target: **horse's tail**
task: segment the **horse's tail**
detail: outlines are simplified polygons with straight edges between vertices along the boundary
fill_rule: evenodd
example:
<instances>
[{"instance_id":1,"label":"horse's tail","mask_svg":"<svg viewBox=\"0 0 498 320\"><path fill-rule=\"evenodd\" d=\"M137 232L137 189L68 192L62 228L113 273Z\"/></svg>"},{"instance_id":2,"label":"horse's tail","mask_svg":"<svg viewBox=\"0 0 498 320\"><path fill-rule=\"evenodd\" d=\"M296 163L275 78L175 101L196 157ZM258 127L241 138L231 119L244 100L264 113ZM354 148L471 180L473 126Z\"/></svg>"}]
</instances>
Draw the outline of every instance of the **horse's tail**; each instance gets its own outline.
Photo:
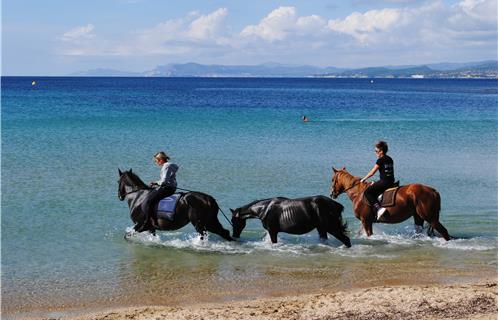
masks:
<instances>
[{"instance_id":1,"label":"horse's tail","mask_svg":"<svg viewBox=\"0 0 498 320\"><path fill-rule=\"evenodd\" d=\"M435 210L437 211L438 215L439 218L439 214L441 209L441 198L440 193L436 190L434 188L434 191L436 195L436 206Z\"/></svg>"},{"instance_id":2,"label":"horse's tail","mask_svg":"<svg viewBox=\"0 0 498 320\"><path fill-rule=\"evenodd\" d=\"M431 187L429 187L433 194L434 204L432 209L433 209L434 216L438 221L441 208L441 197L438 191L435 189Z\"/></svg>"},{"instance_id":3,"label":"horse's tail","mask_svg":"<svg viewBox=\"0 0 498 320\"><path fill-rule=\"evenodd\" d=\"M439 216L441 208L441 198L440 194L437 190L433 188L428 186L424 186L426 191L430 194L428 198L427 196L421 204L419 197L423 194L412 194L412 200L415 206L417 214L426 221L429 225L428 231L430 234L432 227L432 221L439 221ZM420 214L419 210L425 211L425 215Z\"/></svg>"},{"instance_id":4,"label":"horse's tail","mask_svg":"<svg viewBox=\"0 0 498 320\"><path fill-rule=\"evenodd\" d=\"M341 232L342 233L346 233L348 227L347 222L343 220L342 214L344 210L344 206L340 203L332 200L331 205L332 203L332 207L331 214L335 215L339 222L339 228Z\"/></svg>"},{"instance_id":5,"label":"horse's tail","mask_svg":"<svg viewBox=\"0 0 498 320\"><path fill-rule=\"evenodd\" d=\"M434 209L434 213L437 221L438 219L439 221L439 215L441 208L441 198L439 193L436 189L432 188L431 189L432 193L433 191L434 199L434 204L435 202ZM434 228L432 224L426 221L427 225L427 234L430 236L435 236Z\"/></svg>"},{"instance_id":6,"label":"horse's tail","mask_svg":"<svg viewBox=\"0 0 498 320\"><path fill-rule=\"evenodd\" d=\"M215 210L216 215L217 215L220 209L220 208L215 198L209 195L208 195L210 206L212 206L213 210L214 212Z\"/></svg>"}]
</instances>

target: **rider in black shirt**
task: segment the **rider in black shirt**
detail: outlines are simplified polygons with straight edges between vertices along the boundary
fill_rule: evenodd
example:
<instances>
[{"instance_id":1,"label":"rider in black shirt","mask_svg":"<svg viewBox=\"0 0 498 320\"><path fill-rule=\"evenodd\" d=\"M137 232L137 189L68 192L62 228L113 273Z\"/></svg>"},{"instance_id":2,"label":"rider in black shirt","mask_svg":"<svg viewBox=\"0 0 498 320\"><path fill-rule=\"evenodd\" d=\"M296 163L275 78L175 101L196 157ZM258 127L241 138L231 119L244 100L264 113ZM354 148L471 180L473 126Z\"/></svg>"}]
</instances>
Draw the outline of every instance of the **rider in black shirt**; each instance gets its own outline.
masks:
<instances>
[{"instance_id":1,"label":"rider in black shirt","mask_svg":"<svg viewBox=\"0 0 498 320\"><path fill-rule=\"evenodd\" d=\"M364 182L379 170L380 180L373 183L363 192L365 196L372 206L376 209L377 215L377 220L381 220L386 211L386 209L380 206L377 197L394 184L394 164L392 158L387 155L388 147L387 143L383 141L379 141L375 146L375 151L378 158L375 165L371 170L360 182Z\"/></svg>"}]
</instances>

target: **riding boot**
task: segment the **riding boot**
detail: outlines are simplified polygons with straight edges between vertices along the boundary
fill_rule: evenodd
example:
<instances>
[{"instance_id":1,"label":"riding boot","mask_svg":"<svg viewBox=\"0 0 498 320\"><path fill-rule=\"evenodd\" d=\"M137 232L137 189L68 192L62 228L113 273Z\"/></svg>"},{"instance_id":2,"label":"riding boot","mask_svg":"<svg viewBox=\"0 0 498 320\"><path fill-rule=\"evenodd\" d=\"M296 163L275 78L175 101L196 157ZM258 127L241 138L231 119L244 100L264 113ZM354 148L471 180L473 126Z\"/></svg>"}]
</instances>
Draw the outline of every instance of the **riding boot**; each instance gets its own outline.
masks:
<instances>
[{"instance_id":1,"label":"riding boot","mask_svg":"<svg viewBox=\"0 0 498 320\"><path fill-rule=\"evenodd\" d=\"M378 221L381 221L383 217L387 210L386 208L380 206L380 204L376 202L376 203L373 204L373 206L375 209L376 213L376 217Z\"/></svg>"}]
</instances>

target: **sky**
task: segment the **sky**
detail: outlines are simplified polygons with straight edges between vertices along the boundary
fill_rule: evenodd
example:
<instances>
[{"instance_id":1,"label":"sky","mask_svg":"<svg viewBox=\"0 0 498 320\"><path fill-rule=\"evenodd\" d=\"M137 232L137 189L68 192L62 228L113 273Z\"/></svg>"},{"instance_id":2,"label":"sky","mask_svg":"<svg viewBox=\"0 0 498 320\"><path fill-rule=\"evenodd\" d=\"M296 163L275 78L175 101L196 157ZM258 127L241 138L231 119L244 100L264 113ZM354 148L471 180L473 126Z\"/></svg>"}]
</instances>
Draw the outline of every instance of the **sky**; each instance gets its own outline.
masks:
<instances>
[{"instance_id":1,"label":"sky","mask_svg":"<svg viewBox=\"0 0 498 320\"><path fill-rule=\"evenodd\" d=\"M466 62L497 59L498 34L497 25L497 0L307 0L287 1L265 0L96 0L2 0L2 75L67 75L74 72L100 68L137 72L149 71L159 65L193 62L204 64L249 65L273 63L354 68L376 66L415 65L446 62Z\"/></svg>"}]
</instances>

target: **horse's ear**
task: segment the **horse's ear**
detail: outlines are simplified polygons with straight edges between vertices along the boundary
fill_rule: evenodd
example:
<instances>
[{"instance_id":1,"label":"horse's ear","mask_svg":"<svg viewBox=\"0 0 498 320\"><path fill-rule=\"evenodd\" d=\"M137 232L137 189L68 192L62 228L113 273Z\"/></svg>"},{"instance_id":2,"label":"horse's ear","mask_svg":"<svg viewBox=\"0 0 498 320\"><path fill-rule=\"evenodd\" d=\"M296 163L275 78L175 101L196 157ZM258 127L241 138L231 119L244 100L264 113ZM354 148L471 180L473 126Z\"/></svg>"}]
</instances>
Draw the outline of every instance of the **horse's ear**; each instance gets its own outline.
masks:
<instances>
[{"instance_id":1,"label":"horse's ear","mask_svg":"<svg viewBox=\"0 0 498 320\"><path fill-rule=\"evenodd\" d=\"M345 166L340 170L345 171L346 171L346 167Z\"/></svg>"},{"instance_id":2,"label":"horse's ear","mask_svg":"<svg viewBox=\"0 0 498 320\"><path fill-rule=\"evenodd\" d=\"M132 173L132 169L130 168L129 172Z\"/></svg>"},{"instance_id":3,"label":"horse's ear","mask_svg":"<svg viewBox=\"0 0 498 320\"><path fill-rule=\"evenodd\" d=\"M239 216L239 215L238 211L235 210L230 208L231 213L232 211L232 216L236 218L240 217Z\"/></svg>"},{"instance_id":4,"label":"horse's ear","mask_svg":"<svg viewBox=\"0 0 498 320\"><path fill-rule=\"evenodd\" d=\"M333 167L332 168L334 173L338 172L338 170Z\"/></svg>"},{"instance_id":5,"label":"horse's ear","mask_svg":"<svg viewBox=\"0 0 498 320\"><path fill-rule=\"evenodd\" d=\"M121 170L118 168L119 177L120 176L123 174Z\"/></svg>"}]
</instances>

